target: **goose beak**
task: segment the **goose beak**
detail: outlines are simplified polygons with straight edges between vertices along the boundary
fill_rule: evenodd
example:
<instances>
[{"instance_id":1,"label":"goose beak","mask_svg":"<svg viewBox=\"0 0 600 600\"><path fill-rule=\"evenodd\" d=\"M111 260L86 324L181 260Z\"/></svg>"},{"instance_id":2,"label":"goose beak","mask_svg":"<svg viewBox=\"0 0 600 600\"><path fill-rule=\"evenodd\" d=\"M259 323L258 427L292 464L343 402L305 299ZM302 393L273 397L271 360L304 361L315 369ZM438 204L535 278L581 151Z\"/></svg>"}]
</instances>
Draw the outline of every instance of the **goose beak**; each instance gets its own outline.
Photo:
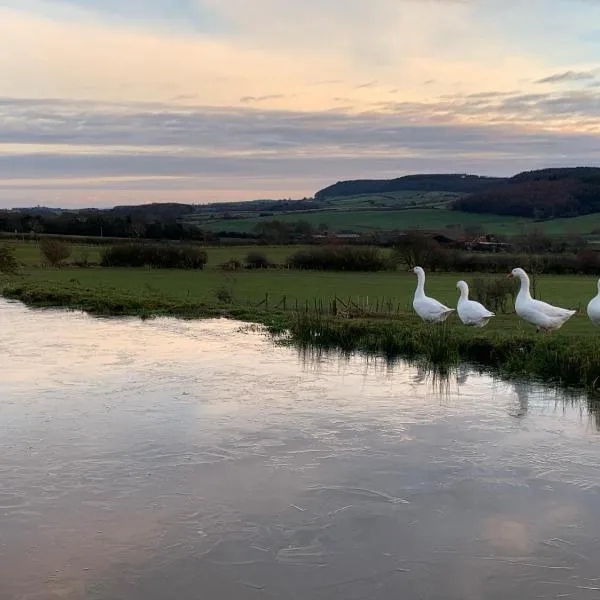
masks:
<instances>
[{"instance_id":1,"label":"goose beak","mask_svg":"<svg viewBox=\"0 0 600 600\"><path fill-rule=\"evenodd\" d=\"M512 279L513 277L512 273L509 273L507 276L508 279Z\"/></svg>"}]
</instances>

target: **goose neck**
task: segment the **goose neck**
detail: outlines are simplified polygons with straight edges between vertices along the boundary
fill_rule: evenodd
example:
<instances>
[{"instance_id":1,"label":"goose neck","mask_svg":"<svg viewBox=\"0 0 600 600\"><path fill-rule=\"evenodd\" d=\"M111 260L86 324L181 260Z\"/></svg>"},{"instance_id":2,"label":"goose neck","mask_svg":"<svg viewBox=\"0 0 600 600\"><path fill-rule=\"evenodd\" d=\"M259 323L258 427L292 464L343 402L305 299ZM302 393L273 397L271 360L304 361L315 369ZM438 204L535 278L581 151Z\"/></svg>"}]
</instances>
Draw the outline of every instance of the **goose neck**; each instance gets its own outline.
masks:
<instances>
[{"instance_id":1,"label":"goose neck","mask_svg":"<svg viewBox=\"0 0 600 600\"><path fill-rule=\"evenodd\" d=\"M422 271L418 271L420 272L417 272L417 282L416 295L421 296L425 295L424 294L425 275Z\"/></svg>"},{"instance_id":2,"label":"goose neck","mask_svg":"<svg viewBox=\"0 0 600 600\"><path fill-rule=\"evenodd\" d=\"M531 300L530 287L530 280L527 274L524 273L519 276L520 282L520 288L518 296L524 297Z\"/></svg>"}]
</instances>

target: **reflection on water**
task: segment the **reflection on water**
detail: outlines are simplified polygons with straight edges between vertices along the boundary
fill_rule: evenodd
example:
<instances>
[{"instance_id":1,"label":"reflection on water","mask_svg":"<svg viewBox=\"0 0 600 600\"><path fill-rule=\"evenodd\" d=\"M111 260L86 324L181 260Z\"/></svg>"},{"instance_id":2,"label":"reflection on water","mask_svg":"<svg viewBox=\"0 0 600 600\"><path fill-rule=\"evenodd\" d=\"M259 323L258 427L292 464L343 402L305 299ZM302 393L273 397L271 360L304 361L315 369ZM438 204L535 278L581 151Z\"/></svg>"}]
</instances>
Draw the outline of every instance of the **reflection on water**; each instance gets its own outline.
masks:
<instances>
[{"instance_id":1,"label":"reflection on water","mask_svg":"<svg viewBox=\"0 0 600 600\"><path fill-rule=\"evenodd\" d=\"M583 404L544 388L495 381L463 367L442 388L426 371L400 363L393 367L375 359L299 356L294 349L274 346L266 336L229 321L107 320L58 311L31 311L18 304L0 302L0 445L0 596L1 600L215 598L356 599L426 598L430 599L597 598L600 591L600 489L597 428Z\"/></svg>"}]
</instances>

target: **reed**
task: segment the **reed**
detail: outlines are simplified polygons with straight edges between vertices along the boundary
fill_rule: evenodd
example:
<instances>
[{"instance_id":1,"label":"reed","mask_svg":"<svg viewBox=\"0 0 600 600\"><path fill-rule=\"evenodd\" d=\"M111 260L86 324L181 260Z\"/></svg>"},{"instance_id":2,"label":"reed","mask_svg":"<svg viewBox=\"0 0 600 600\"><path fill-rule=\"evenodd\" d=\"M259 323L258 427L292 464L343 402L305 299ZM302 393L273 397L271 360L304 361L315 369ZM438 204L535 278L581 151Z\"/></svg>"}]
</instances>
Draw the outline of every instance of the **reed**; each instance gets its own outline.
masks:
<instances>
[{"instance_id":1,"label":"reed","mask_svg":"<svg viewBox=\"0 0 600 600\"><path fill-rule=\"evenodd\" d=\"M600 389L600 339L593 337L584 340L568 337L553 337L535 333L508 331L479 332L451 324L433 326L415 322L411 319L400 321L379 321L367 320L345 321L321 318L314 315L298 314L290 323L290 339L302 347L314 347L326 350L340 350L344 352L360 352L384 356L388 359L401 358L419 358L432 367L452 368L463 362L470 362L509 376L528 376L547 383L581 387L591 390Z\"/></svg>"}]
</instances>

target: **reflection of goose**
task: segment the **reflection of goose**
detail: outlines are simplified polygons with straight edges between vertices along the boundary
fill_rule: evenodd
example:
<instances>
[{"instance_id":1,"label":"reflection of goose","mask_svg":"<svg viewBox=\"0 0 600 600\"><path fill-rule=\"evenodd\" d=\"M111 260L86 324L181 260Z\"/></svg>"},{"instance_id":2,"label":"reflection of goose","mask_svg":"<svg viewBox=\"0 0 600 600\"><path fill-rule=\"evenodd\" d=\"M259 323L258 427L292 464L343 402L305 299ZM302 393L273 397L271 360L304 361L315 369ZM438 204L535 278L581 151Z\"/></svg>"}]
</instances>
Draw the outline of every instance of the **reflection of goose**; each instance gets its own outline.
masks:
<instances>
[{"instance_id":1,"label":"reflection of goose","mask_svg":"<svg viewBox=\"0 0 600 600\"><path fill-rule=\"evenodd\" d=\"M417 287L415 291L413 302L413 307L415 311L425 322L432 323L443 322L455 310L446 306L434 299L426 296L424 291L425 277L425 272L421 267L417 266L412 270L417 276Z\"/></svg>"},{"instance_id":2,"label":"reflection of goose","mask_svg":"<svg viewBox=\"0 0 600 600\"><path fill-rule=\"evenodd\" d=\"M553 306L547 303L532 298L530 292L530 281L526 272L520 268L514 268L508 276L509 278L516 277L520 279L520 289L515 302L515 309L517 314L523 319L535 325L538 331L551 331L559 329L566 321L576 313L576 311Z\"/></svg>"},{"instance_id":3,"label":"reflection of goose","mask_svg":"<svg viewBox=\"0 0 600 600\"><path fill-rule=\"evenodd\" d=\"M480 303L469 299L469 289L468 285L465 281L461 280L456 284L460 292L460 297L457 306L457 313L461 321L466 325L480 328L484 327L495 314L487 309Z\"/></svg>"},{"instance_id":4,"label":"reflection of goose","mask_svg":"<svg viewBox=\"0 0 600 600\"><path fill-rule=\"evenodd\" d=\"M518 406L516 406L514 410L509 411L510 415L517 418L522 418L526 416L528 412L529 392L531 388L530 384L517 381L513 385L518 402Z\"/></svg>"},{"instance_id":5,"label":"reflection of goose","mask_svg":"<svg viewBox=\"0 0 600 600\"><path fill-rule=\"evenodd\" d=\"M416 383L422 383L426 381L429 375L429 369L420 365L417 365L416 372L412 378L412 381Z\"/></svg>"},{"instance_id":6,"label":"reflection of goose","mask_svg":"<svg viewBox=\"0 0 600 600\"><path fill-rule=\"evenodd\" d=\"M588 304L587 308L587 312L588 316L592 322L596 325L600 325L600 278L597 283L598 293Z\"/></svg>"},{"instance_id":7,"label":"reflection of goose","mask_svg":"<svg viewBox=\"0 0 600 600\"><path fill-rule=\"evenodd\" d=\"M469 368L467 364L461 363L458 368L456 379L457 383L461 385L467 382L469 374Z\"/></svg>"}]
</instances>

